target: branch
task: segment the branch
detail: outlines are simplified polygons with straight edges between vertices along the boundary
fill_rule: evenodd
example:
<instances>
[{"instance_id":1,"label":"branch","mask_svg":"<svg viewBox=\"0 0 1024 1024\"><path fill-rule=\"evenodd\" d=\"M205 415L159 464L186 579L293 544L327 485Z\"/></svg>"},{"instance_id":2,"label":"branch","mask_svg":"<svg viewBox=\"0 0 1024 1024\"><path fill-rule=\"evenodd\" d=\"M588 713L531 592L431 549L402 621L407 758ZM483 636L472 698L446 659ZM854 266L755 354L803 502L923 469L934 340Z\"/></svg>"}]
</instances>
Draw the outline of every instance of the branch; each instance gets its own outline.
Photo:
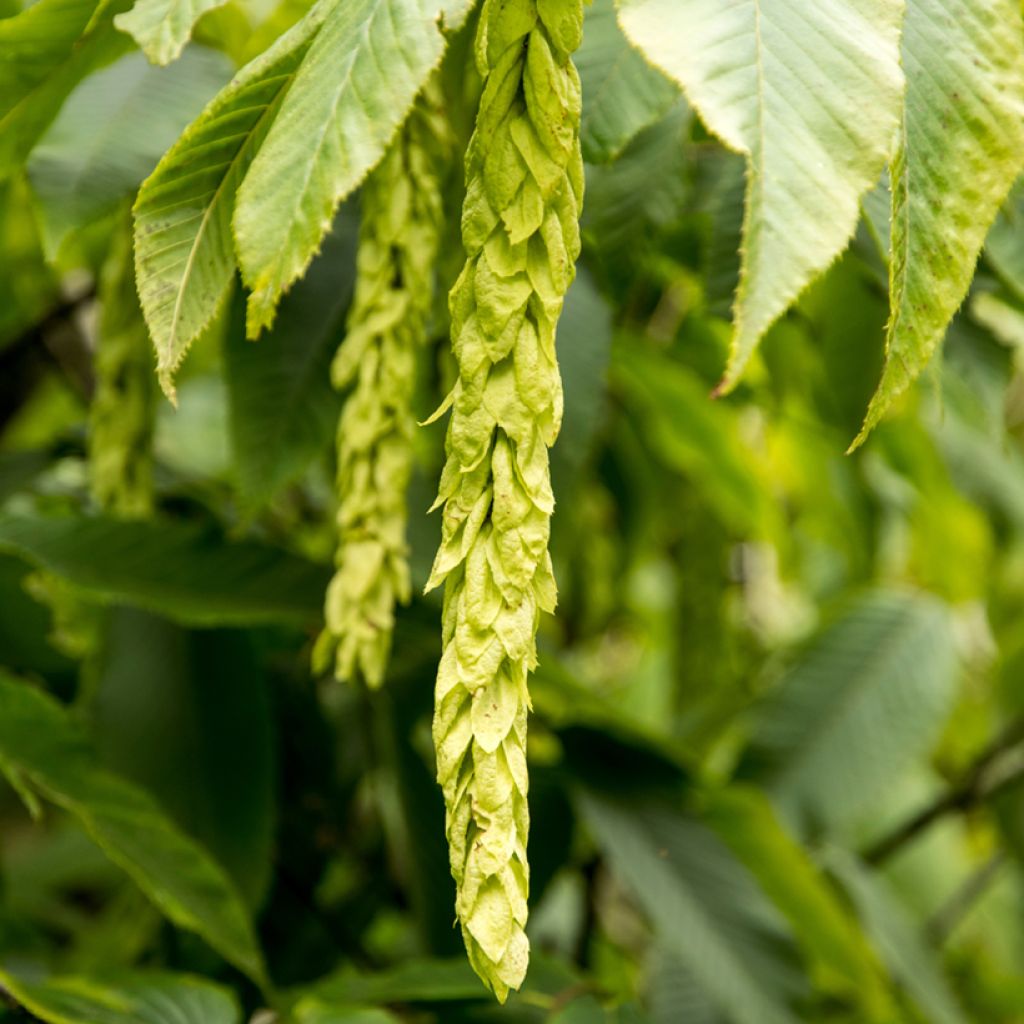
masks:
<instances>
[{"instance_id":1,"label":"branch","mask_svg":"<svg viewBox=\"0 0 1024 1024\"><path fill-rule=\"evenodd\" d=\"M959 782L940 796L936 800L866 849L862 855L866 863L877 866L887 860L905 845L912 841L939 819L951 813L968 811L1008 788L1024 777L1024 756L1007 757L1012 754L1024 754L1016 749L1024 740L1024 718L1014 721L977 757Z\"/></svg>"},{"instance_id":2,"label":"branch","mask_svg":"<svg viewBox=\"0 0 1024 1024\"><path fill-rule=\"evenodd\" d=\"M1008 856L1005 851L999 850L974 873L968 877L946 902L939 908L928 923L926 931L934 944L941 945L948 938L977 902L988 890L1008 862Z\"/></svg>"}]
</instances>

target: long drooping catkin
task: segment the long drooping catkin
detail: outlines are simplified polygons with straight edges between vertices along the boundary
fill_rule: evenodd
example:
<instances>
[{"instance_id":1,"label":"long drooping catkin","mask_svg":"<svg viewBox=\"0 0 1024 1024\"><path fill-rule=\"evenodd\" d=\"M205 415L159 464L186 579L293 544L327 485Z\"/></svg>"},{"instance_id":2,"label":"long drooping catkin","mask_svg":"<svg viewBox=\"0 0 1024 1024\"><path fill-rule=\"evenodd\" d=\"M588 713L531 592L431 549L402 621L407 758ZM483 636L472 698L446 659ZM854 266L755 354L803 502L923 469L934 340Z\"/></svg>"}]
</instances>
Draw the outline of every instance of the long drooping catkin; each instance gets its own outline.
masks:
<instances>
[{"instance_id":1,"label":"long drooping catkin","mask_svg":"<svg viewBox=\"0 0 1024 1024\"><path fill-rule=\"evenodd\" d=\"M154 360L135 287L131 233L126 223L124 231L117 230L100 281L100 312L94 361L95 387L89 418L89 469L92 495L100 507L123 519L148 516L153 502L151 442L154 416Z\"/></svg>"},{"instance_id":2,"label":"long drooping catkin","mask_svg":"<svg viewBox=\"0 0 1024 1024\"><path fill-rule=\"evenodd\" d=\"M547 455L561 424L562 392L555 354L556 325L580 249L579 218L583 194L583 169L579 143L580 85L571 57L582 33L582 0L484 0L477 40L477 60L486 81L467 158L463 237L468 259L451 295L452 338L460 376L444 408L452 408L438 504L444 503L443 537L428 588L445 582L442 659L437 677L434 729L438 776L445 795L451 869L457 885L457 912L471 964L502 1002L524 979L530 952L525 932L529 875L526 850L529 823L525 748L528 708L527 675L536 663L535 638L540 612L553 610L557 596L548 552L549 522L554 506Z\"/></svg>"},{"instance_id":3,"label":"long drooping catkin","mask_svg":"<svg viewBox=\"0 0 1024 1024\"><path fill-rule=\"evenodd\" d=\"M407 602L410 596L406 535L406 493L412 466L412 440L416 425L412 406L415 388L417 352L426 337L433 300L436 263L444 219L441 184L453 151L436 76L418 99L407 121L363 189L356 290L346 335L331 370L335 388L349 391L337 433L338 543L335 574L326 594L325 625L314 654L314 669L325 672L332 664L337 678L350 681L358 670L371 688L381 685L390 649L396 602Z\"/></svg>"}]
</instances>

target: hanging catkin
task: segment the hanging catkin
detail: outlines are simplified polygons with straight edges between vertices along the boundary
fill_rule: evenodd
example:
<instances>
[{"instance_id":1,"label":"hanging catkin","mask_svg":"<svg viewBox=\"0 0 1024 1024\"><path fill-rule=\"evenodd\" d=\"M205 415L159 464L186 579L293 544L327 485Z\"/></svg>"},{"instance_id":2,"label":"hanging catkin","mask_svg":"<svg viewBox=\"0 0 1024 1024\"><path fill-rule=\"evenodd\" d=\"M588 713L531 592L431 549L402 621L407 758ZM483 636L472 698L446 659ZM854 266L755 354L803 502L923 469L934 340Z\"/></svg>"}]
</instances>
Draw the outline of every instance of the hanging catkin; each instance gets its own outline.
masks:
<instances>
[{"instance_id":1,"label":"hanging catkin","mask_svg":"<svg viewBox=\"0 0 1024 1024\"><path fill-rule=\"evenodd\" d=\"M122 518L143 518L151 511L153 502L151 441L154 411L154 360L135 288L130 225L126 222L124 229L115 231L110 253L102 271L99 292L101 308L94 361L95 389L90 409L89 430L89 469L92 495L100 507Z\"/></svg>"},{"instance_id":2,"label":"hanging catkin","mask_svg":"<svg viewBox=\"0 0 1024 1024\"><path fill-rule=\"evenodd\" d=\"M483 0L476 49L485 85L467 158L463 237L468 259L451 295L452 339L460 376L444 407L452 410L438 504L444 503L443 537L428 588L444 583L443 654L436 684L434 734L439 781L445 794L451 869L457 885L456 909L471 963L501 1001L524 980L530 948L525 934L529 873L526 854L528 829L526 735L528 702L527 675L536 663L535 636L541 611L553 611L557 596L548 552L549 522L554 506L547 453L561 425L562 391L555 355L555 328L580 250L579 219L584 186L579 138L580 84L570 56L582 38L582 0Z\"/></svg>"},{"instance_id":3,"label":"hanging catkin","mask_svg":"<svg viewBox=\"0 0 1024 1024\"><path fill-rule=\"evenodd\" d=\"M409 601L410 587L406 537L406 493L412 469L417 351L426 337L433 300L437 258L444 218L441 184L452 153L451 132L445 117L437 76L427 84L402 129L363 189L356 289L346 336L331 367L334 387L349 392L339 423L337 444L338 532L336 572L328 588L325 606L326 627L314 652L314 669L322 673L332 666L338 680L351 680L358 673L374 688L381 685L390 649L396 603Z\"/></svg>"}]
</instances>

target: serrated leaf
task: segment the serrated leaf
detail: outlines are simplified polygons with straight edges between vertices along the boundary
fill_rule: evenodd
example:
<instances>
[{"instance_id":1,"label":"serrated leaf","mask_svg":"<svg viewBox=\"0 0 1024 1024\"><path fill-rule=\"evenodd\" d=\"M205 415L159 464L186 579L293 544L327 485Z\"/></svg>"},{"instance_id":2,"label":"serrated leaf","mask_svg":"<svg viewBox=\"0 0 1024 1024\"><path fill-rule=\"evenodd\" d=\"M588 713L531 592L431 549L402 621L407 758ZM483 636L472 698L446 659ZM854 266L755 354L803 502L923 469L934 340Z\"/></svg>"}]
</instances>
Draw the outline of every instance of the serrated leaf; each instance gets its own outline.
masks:
<instances>
[{"instance_id":1,"label":"serrated leaf","mask_svg":"<svg viewBox=\"0 0 1024 1024\"><path fill-rule=\"evenodd\" d=\"M316 455L324 451L334 438L341 401L330 381L330 364L337 348L339 319L351 296L356 238L355 216L343 209L311 270L283 302L273 329L255 345L244 339L244 305L240 300L232 310L232 323L225 352L231 435L241 499L250 511L257 508L283 486L303 472Z\"/></svg>"},{"instance_id":2,"label":"serrated leaf","mask_svg":"<svg viewBox=\"0 0 1024 1024\"><path fill-rule=\"evenodd\" d=\"M120 14L114 19L116 27L131 36L153 64L167 65L179 57L190 38L193 28L200 17L208 11L220 6L228 0L137 0L129 12Z\"/></svg>"},{"instance_id":3,"label":"serrated leaf","mask_svg":"<svg viewBox=\"0 0 1024 1024\"><path fill-rule=\"evenodd\" d=\"M238 625L275 622L303 625L320 620L323 591L331 574L328 570L281 551L255 543L227 543L212 530L174 521L127 522L101 517L21 515L0 515L0 550L10 552L62 578L101 601L143 607L188 625Z\"/></svg>"},{"instance_id":4,"label":"serrated leaf","mask_svg":"<svg viewBox=\"0 0 1024 1024\"><path fill-rule=\"evenodd\" d=\"M239 1024L242 1014L234 997L228 990L204 980L159 972L138 972L91 976L74 975L40 978L0 967L0 986L37 1018L50 1024Z\"/></svg>"},{"instance_id":5,"label":"serrated leaf","mask_svg":"<svg viewBox=\"0 0 1024 1024\"><path fill-rule=\"evenodd\" d=\"M27 171L38 201L46 253L52 260L68 235L107 214L145 178L192 118L231 76L231 66L221 54L197 46L171 69L153 69L137 52L90 76L72 92L55 120L32 151Z\"/></svg>"},{"instance_id":6,"label":"serrated leaf","mask_svg":"<svg viewBox=\"0 0 1024 1024\"><path fill-rule=\"evenodd\" d=\"M616 158L636 134L665 115L680 95L677 86L643 58L624 36L616 18L614 0L596 0L586 13L583 41L575 59L580 74L583 93L583 105L580 135L585 160L594 163L606 163Z\"/></svg>"},{"instance_id":7,"label":"serrated leaf","mask_svg":"<svg viewBox=\"0 0 1024 1024\"><path fill-rule=\"evenodd\" d=\"M627 804L587 793L581 800L586 820L616 874L636 896L643 910L650 918L663 945L686 966L707 996L737 1024L796 1024L785 997L789 979L780 948L783 935L776 927L776 919L745 871L711 832L668 806L637 800Z\"/></svg>"},{"instance_id":8,"label":"serrated leaf","mask_svg":"<svg viewBox=\"0 0 1024 1024\"><path fill-rule=\"evenodd\" d=\"M470 6L469 0L346 0L333 6L304 58L266 140L240 188L233 224L244 283L251 289L246 332L253 338L272 323L280 297L307 268L331 224L338 205L378 162L429 75L441 60L446 42L441 26L461 20Z\"/></svg>"},{"instance_id":9,"label":"serrated leaf","mask_svg":"<svg viewBox=\"0 0 1024 1024\"><path fill-rule=\"evenodd\" d=\"M13 769L32 790L71 813L109 857L125 871L168 918L179 926L199 933L227 959L258 981L263 981L263 967L252 924L237 893L219 867L196 843L177 830L146 792L101 768L70 714L49 696L0 671L0 767L5 772Z\"/></svg>"},{"instance_id":10,"label":"serrated leaf","mask_svg":"<svg viewBox=\"0 0 1024 1024\"><path fill-rule=\"evenodd\" d=\"M899 147L891 169L892 209L892 253L890 261L890 319L887 334L887 357L883 375L854 446L861 443L896 398L906 390L928 362L969 289L978 255L1000 206L1024 166L1024 28L1017 0L994 0L981 4L968 0L908 0L902 47L908 85Z\"/></svg>"},{"instance_id":11,"label":"serrated leaf","mask_svg":"<svg viewBox=\"0 0 1024 1024\"><path fill-rule=\"evenodd\" d=\"M930 597L881 591L859 600L845 615L815 638L763 704L748 755L747 771L766 787L781 809L802 824L837 830L870 809L873 801L927 749L949 712L955 689L957 663L948 613L943 605Z\"/></svg>"},{"instance_id":12,"label":"serrated leaf","mask_svg":"<svg viewBox=\"0 0 1024 1024\"><path fill-rule=\"evenodd\" d=\"M173 376L189 348L222 309L236 272L231 223L237 188L262 141L321 22L338 0L321 0L304 19L282 36L269 50L244 67L214 99L165 156L141 188L135 206L136 270L141 303L157 353L159 377L164 391L173 396Z\"/></svg>"},{"instance_id":13,"label":"serrated leaf","mask_svg":"<svg viewBox=\"0 0 1024 1024\"><path fill-rule=\"evenodd\" d=\"M898 124L903 81L899 63L899 36L903 0L823 0L810 4L779 0L620 0L620 20L626 33L651 61L680 83L710 130L749 160L742 271L734 309L735 324L732 349L722 388L733 388L761 337L811 280L842 251L857 226L860 196L875 184L886 162Z\"/></svg>"}]
</instances>

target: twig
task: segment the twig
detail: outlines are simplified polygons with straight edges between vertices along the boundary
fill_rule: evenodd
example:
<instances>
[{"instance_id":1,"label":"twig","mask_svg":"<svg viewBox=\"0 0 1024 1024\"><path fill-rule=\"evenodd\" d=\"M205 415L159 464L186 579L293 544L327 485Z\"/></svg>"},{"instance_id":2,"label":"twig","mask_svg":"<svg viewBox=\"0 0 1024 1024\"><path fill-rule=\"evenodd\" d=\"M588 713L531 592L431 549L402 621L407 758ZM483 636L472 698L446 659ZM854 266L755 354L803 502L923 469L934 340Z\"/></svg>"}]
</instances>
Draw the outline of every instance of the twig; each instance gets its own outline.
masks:
<instances>
[{"instance_id":1,"label":"twig","mask_svg":"<svg viewBox=\"0 0 1024 1024\"><path fill-rule=\"evenodd\" d=\"M927 932L934 944L941 945L952 933L980 898L986 893L1008 861L1008 854L1000 849L980 868L966 879L947 901L937 910L928 923Z\"/></svg>"},{"instance_id":2,"label":"twig","mask_svg":"<svg viewBox=\"0 0 1024 1024\"><path fill-rule=\"evenodd\" d=\"M1024 719L1019 719L1009 725L976 759L959 782L940 796L936 800L863 851L863 860L872 865L880 865L908 843L912 841L939 819L951 813L969 810L1024 778L1024 757L1010 758L1011 764L1001 764L1024 740Z\"/></svg>"}]
</instances>

